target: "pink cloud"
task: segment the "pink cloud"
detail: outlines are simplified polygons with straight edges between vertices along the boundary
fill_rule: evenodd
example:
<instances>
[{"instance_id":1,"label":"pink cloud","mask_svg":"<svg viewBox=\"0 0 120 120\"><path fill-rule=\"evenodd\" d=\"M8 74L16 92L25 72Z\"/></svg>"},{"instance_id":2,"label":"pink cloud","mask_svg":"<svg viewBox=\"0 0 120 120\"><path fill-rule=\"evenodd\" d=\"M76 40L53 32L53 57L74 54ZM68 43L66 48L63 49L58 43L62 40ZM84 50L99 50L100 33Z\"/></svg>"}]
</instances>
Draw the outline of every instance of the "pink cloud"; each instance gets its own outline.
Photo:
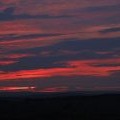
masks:
<instances>
[{"instance_id":1,"label":"pink cloud","mask_svg":"<svg viewBox=\"0 0 120 120\"><path fill-rule=\"evenodd\" d=\"M7 60L9 61L4 61L0 60L0 66L4 66L16 63L17 62L19 61L13 61Z\"/></svg>"},{"instance_id":2,"label":"pink cloud","mask_svg":"<svg viewBox=\"0 0 120 120\"><path fill-rule=\"evenodd\" d=\"M14 92L19 91L35 91L33 90L37 87L31 86L27 86L23 87L19 86L11 86L13 87L9 86L7 87L0 87L0 91L13 91L11 92L16 91Z\"/></svg>"},{"instance_id":3,"label":"pink cloud","mask_svg":"<svg viewBox=\"0 0 120 120\"><path fill-rule=\"evenodd\" d=\"M41 92L47 93L50 92L48 93L55 92L64 92L68 91L68 87L64 86L59 86L61 87L52 87L44 88L41 90L38 91Z\"/></svg>"},{"instance_id":4,"label":"pink cloud","mask_svg":"<svg viewBox=\"0 0 120 120\"><path fill-rule=\"evenodd\" d=\"M47 78L58 76L70 76L68 77L73 76L97 76L102 77L109 76L113 73L112 72L120 70L120 66L114 66L111 64L116 63L118 64L120 60L119 58L115 58L117 59L113 59L97 60L85 60L71 61L65 62L66 66L67 67L59 68L49 68L43 69L39 68L41 69L27 70L23 70L12 72L2 72L1 70L0 75L0 80L10 80L23 79L40 78L45 78L49 77ZM106 66L96 66L100 64L106 64Z\"/></svg>"}]
</instances>

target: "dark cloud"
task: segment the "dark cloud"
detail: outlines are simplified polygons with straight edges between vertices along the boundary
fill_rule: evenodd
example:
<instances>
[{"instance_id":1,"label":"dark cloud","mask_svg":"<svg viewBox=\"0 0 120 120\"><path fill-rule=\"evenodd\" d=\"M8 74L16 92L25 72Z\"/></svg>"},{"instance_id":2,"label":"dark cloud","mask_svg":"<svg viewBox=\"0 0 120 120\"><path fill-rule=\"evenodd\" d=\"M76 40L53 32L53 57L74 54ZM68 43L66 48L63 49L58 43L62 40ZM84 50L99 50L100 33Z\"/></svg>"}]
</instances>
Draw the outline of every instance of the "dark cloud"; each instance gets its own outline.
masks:
<instances>
[{"instance_id":1,"label":"dark cloud","mask_svg":"<svg viewBox=\"0 0 120 120\"><path fill-rule=\"evenodd\" d=\"M83 15L79 15L81 16L81 19L76 23L80 23L88 25L86 24L88 24L92 25L90 24L95 24L95 23L100 25L109 24L107 23L112 24L116 24L118 23L119 25L120 21L119 23L120 19L120 4L115 4L117 5L109 5L95 6L83 8L78 8L71 11L72 12L75 14L75 13L82 14L83 14ZM89 17L88 19L86 16L86 19L83 19L84 16L84 14Z\"/></svg>"},{"instance_id":2,"label":"dark cloud","mask_svg":"<svg viewBox=\"0 0 120 120\"><path fill-rule=\"evenodd\" d=\"M2 4L4 3L0 2L0 6L4 5Z\"/></svg>"},{"instance_id":3,"label":"dark cloud","mask_svg":"<svg viewBox=\"0 0 120 120\"><path fill-rule=\"evenodd\" d=\"M4 34L6 35L2 34L0 36L0 40L10 38L8 37L13 37L17 35L15 34Z\"/></svg>"},{"instance_id":4,"label":"dark cloud","mask_svg":"<svg viewBox=\"0 0 120 120\"><path fill-rule=\"evenodd\" d=\"M32 69L45 68L66 67L66 65L62 63L66 62L64 61L78 60L82 60L99 59L103 59L114 58L116 54L118 54L115 49L119 49L120 43L120 38L110 38L108 39L94 39L88 40L70 39L72 40L67 39L62 42L58 43L57 44L45 47L39 47L30 49L18 50L20 51L15 51L13 52L20 53L28 53L35 54L35 56L32 56L24 58L19 59L19 61L18 62L11 65L4 66L3 65L1 69L7 71L13 71L26 69ZM64 54L64 51L68 51L69 52L68 54ZM47 52L47 55L40 54L44 52ZM98 52L106 52L106 54L101 54ZM76 54L72 54L73 51ZM100 64L97 66L101 65L102 67L102 64ZM118 65L117 63L116 67ZM112 50L112 54L111 52ZM113 66L112 64L111 66Z\"/></svg>"},{"instance_id":5,"label":"dark cloud","mask_svg":"<svg viewBox=\"0 0 120 120\"><path fill-rule=\"evenodd\" d=\"M106 33L115 32L120 32L120 27L118 27L114 28L116 27L112 28L106 29L100 31L100 33L104 33L102 34Z\"/></svg>"},{"instance_id":6,"label":"dark cloud","mask_svg":"<svg viewBox=\"0 0 120 120\"><path fill-rule=\"evenodd\" d=\"M86 40L78 39L74 38L61 40L62 41L56 44L44 47L38 47L24 50L16 51L19 52L26 52L24 51L28 52L37 53L40 51L54 51L56 52L60 50L65 50L80 51L85 51L83 50L87 51L85 50L90 51L111 51L117 49L119 49L120 43L120 39L119 37L117 38L108 38L94 39L90 39Z\"/></svg>"},{"instance_id":7,"label":"dark cloud","mask_svg":"<svg viewBox=\"0 0 120 120\"><path fill-rule=\"evenodd\" d=\"M0 36L0 41L13 40L19 40L22 39L20 40L25 39L29 39L43 37L50 37L64 35L62 34L54 34L50 33L52 34L32 34L24 35L10 34Z\"/></svg>"},{"instance_id":8,"label":"dark cloud","mask_svg":"<svg viewBox=\"0 0 120 120\"><path fill-rule=\"evenodd\" d=\"M105 6L107 5L102 6L92 7L85 8L84 11L91 12L111 12L109 11L113 12L117 11L118 13L120 10L120 4L116 4L118 5L113 5L109 6L111 5L107 6L109 5Z\"/></svg>"},{"instance_id":9,"label":"dark cloud","mask_svg":"<svg viewBox=\"0 0 120 120\"><path fill-rule=\"evenodd\" d=\"M66 50L81 51L85 50L92 51L97 51L95 52L100 51L113 51L113 50L118 48L119 50L120 42L120 38L109 38L93 39L83 40L72 38L74 39L67 39L62 42L59 43L51 47L46 48L49 49L47 50L52 49L54 51L61 50L59 49Z\"/></svg>"},{"instance_id":10,"label":"dark cloud","mask_svg":"<svg viewBox=\"0 0 120 120\"><path fill-rule=\"evenodd\" d=\"M115 70L117 71L111 71L113 77L117 78L115 79L119 81L120 79L120 70Z\"/></svg>"},{"instance_id":11,"label":"dark cloud","mask_svg":"<svg viewBox=\"0 0 120 120\"><path fill-rule=\"evenodd\" d=\"M8 20L12 19L15 8L13 7L8 7L10 8L6 8L3 12L0 12L0 21Z\"/></svg>"},{"instance_id":12,"label":"dark cloud","mask_svg":"<svg viewBox=\"0 0 120 120\"><path fill-rule=\"evenodd\" d=\"M92 64L93 66L102 67L115 67L116 65L116 67L119 66L120 66L120 62L118 63L100 63Z\"/></svg>"},{"instance_id":13,"label":"dark cloud","mask_svg":"<svg viewBox=\"0 0 120 120\"><path fill-rule=\"evenodd\" d=\"M61 68L65 66L64 64L60 63L55 63L58 61L54 61L57 59L53 59L56 57L52 58L51 57L43 58L45 57L35 56L37 57L33 57L29 58L29 57L18 60L20 61L18 62L17 63L5 66L1 66L1 69L5 71L12 71L21 70L25 70L26 68L28 69L32 69L47 68L53 68L54 67L55 68L60 67Z\"/></svg>"},{"instance_id":14,"label":"dark cloud","mask_svg":"<svg viewBox=\"0 0 120 120\"><path fill-rule=\"evenodd\" d=\"M109 86L117 87L115 86L120 86L120 83L118 78L120 78L120 76L116 76L116 74L112 75L114 76L106 77L100 77L84 76L78 76L64 77L58 76L60 77L43 78L31 79L26 80L28 79L16 80L12 80L0 81L0 87L3 86L35 86L39 89L48 87L49 85L49 87L62 86L68 86L72 92L72 90L75 90L75 88L82 88L84 90L97 90L94 88L98 87ZM119 73L118 71L117 75Z\"/></svg>"},{"instance_id":15,"label":"dark cloud","mask_svg":"<svg viewBox=\"0 0 120 120\"><path fill-rule=\"evenodd\" d=\"M0 21L9 21L13 20L26 19L55 19L59 18L57 19L62 18L69 18L73 16L70 16L64 15L56 16L52 16L47 14L41 15L33 15L25 14L15 15L14 12L16 8L14 7L9 7L11 8L7 8L2 12L0 14Z\"/></svg>"}]
</instances>

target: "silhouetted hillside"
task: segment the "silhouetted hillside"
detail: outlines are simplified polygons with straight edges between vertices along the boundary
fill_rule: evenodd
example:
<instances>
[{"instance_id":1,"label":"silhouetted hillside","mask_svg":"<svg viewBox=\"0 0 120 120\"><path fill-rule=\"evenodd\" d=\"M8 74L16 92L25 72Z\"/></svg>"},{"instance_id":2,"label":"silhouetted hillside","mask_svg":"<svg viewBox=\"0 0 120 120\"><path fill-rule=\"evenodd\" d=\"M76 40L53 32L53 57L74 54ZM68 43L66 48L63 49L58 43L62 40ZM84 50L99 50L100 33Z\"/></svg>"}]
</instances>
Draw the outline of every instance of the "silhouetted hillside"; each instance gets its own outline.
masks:
<instances>
[{"instance_id":1,"label":"silhouetted hillside","mask_svg":"<svg viewBox=\"0 0 120 120\"><path fill-rule=\"evenodd\" d=\"M0 100L0 116L1 120L4 119L14 120L15 119L20 120L27 119L40 120L44 120L48 119L48 120L52 119L61 120L72 120L70 119L77 120L120 120L120 94L107 94L91 95L87 95L75 94L77 95L70 94L66 95L68 94L60 95L52 95L52 97L35 97L29 96L18 98L20 97L11 97L11 99L6 99L5 97L1 97Z\"/></svg>"}]
</instances>

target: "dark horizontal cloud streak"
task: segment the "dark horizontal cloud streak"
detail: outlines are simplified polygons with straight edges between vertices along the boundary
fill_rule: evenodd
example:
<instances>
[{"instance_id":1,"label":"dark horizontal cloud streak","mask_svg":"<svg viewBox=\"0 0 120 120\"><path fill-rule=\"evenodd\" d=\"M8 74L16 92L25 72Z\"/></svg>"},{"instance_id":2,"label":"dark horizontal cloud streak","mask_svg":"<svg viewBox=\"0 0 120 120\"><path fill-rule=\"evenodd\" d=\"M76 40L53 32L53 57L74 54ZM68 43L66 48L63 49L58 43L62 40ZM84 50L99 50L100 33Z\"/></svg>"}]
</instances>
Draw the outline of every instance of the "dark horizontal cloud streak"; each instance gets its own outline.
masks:
<instances>
[{"instance_id":1,"label":"dark horizontal cloud streak","mask_svg":"<svg viewBox=\"0 0 120 120\"><path fill-rule=\"evenodd\" d=\"M11 7L12 8L7 8L2 12L0 14L0 21L9 21L13 20L28 19L60 19L61 17L61 19L65 18L69 18L73 16L66 16L68 15L64 16L66 15L56 16L52 16L47 14L39 15L33 15L25 14L15 15L14 12L15 8Z\"/></svg>"},{"instance_id":2,"label":"dark horizontal cloud streak","mask_svg":"<svg viewBox=\"0 0 120 120\"><path fill-rule=\"evenodd\" d=\"M106 29L99 31L102 33L109 33L116 32L120 32L120 27L116 27L114 28L115 27Z\"/></svg>"}]
</instances>

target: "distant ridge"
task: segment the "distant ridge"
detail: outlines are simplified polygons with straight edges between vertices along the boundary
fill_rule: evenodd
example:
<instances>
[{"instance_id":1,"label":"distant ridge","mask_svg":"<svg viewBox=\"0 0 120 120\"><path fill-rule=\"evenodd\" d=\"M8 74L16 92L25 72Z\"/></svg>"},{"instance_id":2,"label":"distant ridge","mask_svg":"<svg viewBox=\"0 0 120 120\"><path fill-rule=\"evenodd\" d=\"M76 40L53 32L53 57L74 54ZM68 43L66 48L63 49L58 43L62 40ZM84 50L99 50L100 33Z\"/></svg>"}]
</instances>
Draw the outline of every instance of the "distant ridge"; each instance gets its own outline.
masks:
<instances>
[{"instance_id":1,"label":"distant ridge","mask_svg":"<svg viewBox=\"0 0 120 120\"><path fill-rule=\"evenodd\" d=\"M20 92L10 92L6 91L8 92L4 91L5 92L1 91L0 92L0 99L1 97L4 98L8 99L11 98L30 98L34 99L35 98L52 98L57 97L72 96L90 96L105 95L112 95L110 94L115 95L120 95L120 91L83 91L69 92L50 92L52 93L48 92L26 92L28 91L22 92L24 91Z\"/></svg>"}]
</instances>

